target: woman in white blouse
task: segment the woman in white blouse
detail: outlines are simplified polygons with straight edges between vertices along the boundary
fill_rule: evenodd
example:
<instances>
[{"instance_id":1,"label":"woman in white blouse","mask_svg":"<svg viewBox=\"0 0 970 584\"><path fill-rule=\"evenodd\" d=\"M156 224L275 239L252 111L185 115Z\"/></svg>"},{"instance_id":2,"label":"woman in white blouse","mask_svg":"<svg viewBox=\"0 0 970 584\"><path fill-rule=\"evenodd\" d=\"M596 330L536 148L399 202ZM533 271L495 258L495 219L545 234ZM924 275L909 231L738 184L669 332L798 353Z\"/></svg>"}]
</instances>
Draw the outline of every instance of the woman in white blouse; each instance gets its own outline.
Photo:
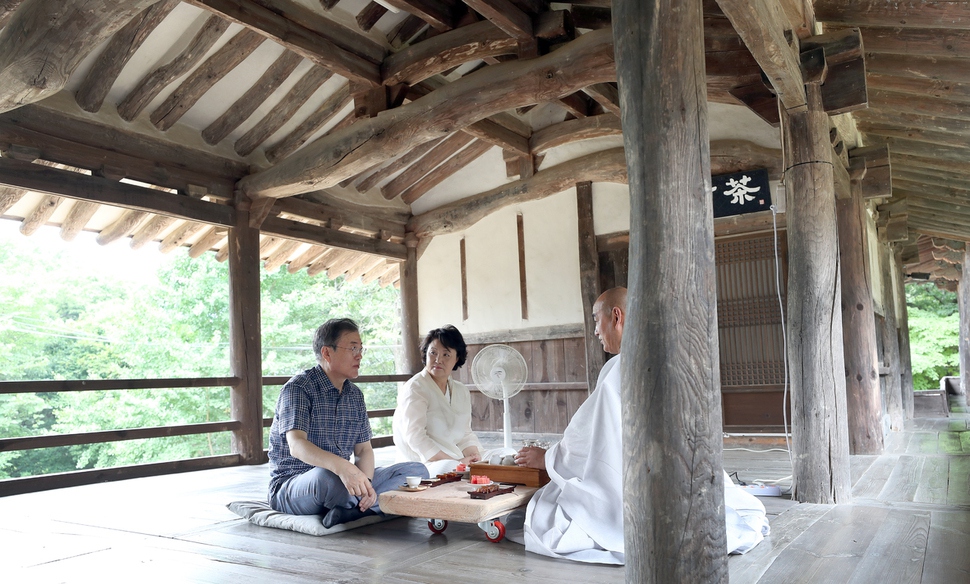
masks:
<instances>
[{"instance_id":1,"label":"woman in white blouse","mask_svg":"<svg viewBox=\"0 0 970 584\"><path fill-rule=\"evenodd\" d=\"M401 461L420 461L427 465L431 476L454 470L458 463L466 464L480 460L481 444L471 429L471 405L469 391L463 384L450 378L451 373L465 363L467 356L466 345L459 330L450 324L429 332L420 346L425 368L405 383L398 396L397 406L393 420L393 436Z\"/></svg>"}]
</instances>

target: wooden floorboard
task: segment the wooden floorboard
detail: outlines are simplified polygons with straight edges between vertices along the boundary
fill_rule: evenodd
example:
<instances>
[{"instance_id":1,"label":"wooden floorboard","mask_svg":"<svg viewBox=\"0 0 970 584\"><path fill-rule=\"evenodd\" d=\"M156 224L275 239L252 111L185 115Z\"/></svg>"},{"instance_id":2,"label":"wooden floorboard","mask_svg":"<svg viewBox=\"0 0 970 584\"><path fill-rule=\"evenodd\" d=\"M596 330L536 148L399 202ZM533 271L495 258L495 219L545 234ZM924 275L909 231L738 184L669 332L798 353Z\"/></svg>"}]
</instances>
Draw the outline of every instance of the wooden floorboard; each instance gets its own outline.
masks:
<instances>
[{"instance_id":1,"label":"wooden floorboard","mask_svg":"<svg viewBox=\"0 0 970 584\"><path fill-rule=\"evenodd\" d=\"M452 523L444 534L431 535L424 520L401 518L322 538L255 526L230 513L225 506L232 500L264 498L269 469L265 466L220 469L94 485L0 498L0 545L4 561L3 582L204 582L238 584L324 582L414 584L516 582L531 584L582 582L608 584L625 580L624 567L578 564L531 554L512 542L489 543L478 526ZM762 498L769 515L771 534L749 553L728 558L731 583L898 583L947 584L970 582L970 417L962 401L951 405L950 417L906 421L906 431L889 438L885 455L850 456L853 502L839 505L798 504L787 497ZM762 481L790 489L792 470L788 452L767 448L724 450L724 469L746 483ZM379 453L379 461L387 462L393 450Z\"/></svg>"}]
</instances>

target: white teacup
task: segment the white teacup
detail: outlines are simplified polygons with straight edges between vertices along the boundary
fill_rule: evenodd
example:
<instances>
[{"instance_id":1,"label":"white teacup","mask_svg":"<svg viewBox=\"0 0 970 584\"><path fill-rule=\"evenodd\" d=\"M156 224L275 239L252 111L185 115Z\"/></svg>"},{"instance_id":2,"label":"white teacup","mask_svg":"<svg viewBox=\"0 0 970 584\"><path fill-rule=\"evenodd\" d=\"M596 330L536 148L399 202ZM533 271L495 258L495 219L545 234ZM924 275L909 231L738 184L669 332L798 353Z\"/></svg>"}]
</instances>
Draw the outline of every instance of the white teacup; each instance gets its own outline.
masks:
<instances>
[{"instance_id":1,"label":"white teacup","mask_svg":"<svg viewBox=\"0 0 970 584\"><path fill-rule=\"evenodd\" d=\"M407 476L406 479L407 487L414 488L420 485L421 481L421 476Z\"/></svg>"}]
</instances>

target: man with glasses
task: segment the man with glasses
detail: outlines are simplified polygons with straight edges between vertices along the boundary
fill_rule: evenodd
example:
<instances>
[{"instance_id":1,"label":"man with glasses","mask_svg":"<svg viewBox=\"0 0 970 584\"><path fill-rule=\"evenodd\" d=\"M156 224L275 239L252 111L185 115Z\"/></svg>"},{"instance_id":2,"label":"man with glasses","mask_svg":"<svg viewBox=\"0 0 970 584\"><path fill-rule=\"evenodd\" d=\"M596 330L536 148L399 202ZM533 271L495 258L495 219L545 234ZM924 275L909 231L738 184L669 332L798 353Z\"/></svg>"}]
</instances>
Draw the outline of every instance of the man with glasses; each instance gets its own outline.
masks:
<instances>
[{"instance_id":1,"label":"man with glasses","mask_svg":"<svg viewBox=\"0 0 970 584\"><path fill-rule=\"evenodd\" d=\"M375 469L374 454L370 441L372 435L362 391L350 381L358 376L364 350L357 324L351 319L331 319L318 328L314 336L313 349L318 365L294 376L282 387L270 433L270 450L271 477L268 500L274 510L299 515L320 514L325 528L379 513L378 495L404 485L406 476L429 477L427 468L419 462L408 462Z\"/></svg>"}]
</instances>

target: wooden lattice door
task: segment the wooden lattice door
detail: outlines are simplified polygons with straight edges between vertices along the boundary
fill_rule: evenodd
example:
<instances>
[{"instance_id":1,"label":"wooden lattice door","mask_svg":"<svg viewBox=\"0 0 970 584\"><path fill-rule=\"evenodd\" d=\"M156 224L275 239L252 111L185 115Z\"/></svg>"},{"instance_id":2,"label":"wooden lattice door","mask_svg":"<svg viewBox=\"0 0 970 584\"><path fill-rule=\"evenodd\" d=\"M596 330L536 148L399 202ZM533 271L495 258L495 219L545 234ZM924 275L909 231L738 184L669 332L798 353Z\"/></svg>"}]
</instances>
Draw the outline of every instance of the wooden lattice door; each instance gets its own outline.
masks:
<instances>
[{"instance_id":1,"label":"wooden lattice door","mask_svg":"<svg viewBox=\"0 0 970 584\"><path fill-rule=\"evenodd\" d=\"M776 282L775 261L776 254L773 235L769 233L720 240L716 241L717 303L722 404L724 430L730 432L779 432L783 431L784 347L781 308L779 304ZM780 270L781 301L786 302L787 257L784 232L778 236L778 263Z\"/></svg>"}]
</instances>

